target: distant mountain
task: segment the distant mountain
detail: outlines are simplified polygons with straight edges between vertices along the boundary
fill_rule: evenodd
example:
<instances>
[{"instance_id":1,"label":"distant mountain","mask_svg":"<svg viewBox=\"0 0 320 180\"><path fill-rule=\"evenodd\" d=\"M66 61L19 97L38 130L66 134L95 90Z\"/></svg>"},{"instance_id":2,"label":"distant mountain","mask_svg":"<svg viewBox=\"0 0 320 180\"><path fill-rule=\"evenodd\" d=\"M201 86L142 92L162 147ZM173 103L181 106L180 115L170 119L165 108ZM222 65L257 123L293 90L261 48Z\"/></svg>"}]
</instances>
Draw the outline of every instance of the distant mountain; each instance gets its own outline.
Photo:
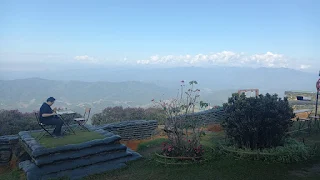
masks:
<instances>
[{"instance_id":1,"label":"distant mountain","mask_svg":"<svg viewBox=\"0 0 320 180\"><path fill-rule=\"evenodd\" d=\"M315 91L315 83L317 79L317 75L290 69L278 68L256 68L217 67L211 68L187 67L189 68L168 68L150 69L146 68L134 69L90 69L74 70L55 72L52 71L27 73L22 72L18 73L5 74L0 71L0 78L4 79L19 78L24 77L28 79L8 80L4 80L0 81L0 108L11 109L19 109L24 111L36 110L47 97L52 96L57 97L57 105L77 109L81 112L85 106L93 107L97 113L107 106L112 106L121 105L125 107L130 106L146 106L151 105L150 100L154 98L158 99L162 97L166 98L175 96L180 86L180 81L184 79L186 83L191 80L197 80L199 84L197 87L201 89L201 99L213 105L218 105L226 102L230 95L240 89L256 88L260 89L260 93L278 93L280 97L284 96L284 91L296 90L299 91ZM38 78L28 78L30 77L40 77Z\"/></svg>"},{"instance_id":2,"label":"distant mountain","mask_svg":"<svg viewBox=\"0 0 320 180\"><path fill-rule=\"evenodd\" d=\"M315 91L315 83L317 79L317 73L313 74L295 70L282 68L251 68L229 67L220 67L203 68L198 67L162 68L143 68L127 69L123 68L111 69L83 69L63 71L53 71L26 73L10 73L0 72L0 78L5 79L27 78L34 77L56 80L72 80L92 82L103 81L115 82L132 81L147 82L154 83L160 86L165 87L176 88L181 80L198 80L200 88L208 88L212 90L238 89L249 88L258 88L262 90L267 90L272 89L277 91L292 90L300 90Z\"/></svg>"},{"instance_id":3,"label":"distant mountain","mask_svg":"<svg viewBox=\"0 0 320 180\"><path fill-rule=\"evenodd\" d=\"M31 78L29 79L24 79L4 81L0 81L0 98L1 100L0 109L18 109L24 111L28 111L37 110L40 106L48 97L52 96L57 99L55 106L71 108L80 110L86 107L92 107L96 112L101 110L108 106L113 106L120 105L125 107L134 106L141 106L150 104L153 98L160 98L165 94L171 96L176 93L167 88L161 87L154 84L131 81L129 82L91 82L69 81L60 81L48 80L37 78Z\"/></svg>"}]
</instances>

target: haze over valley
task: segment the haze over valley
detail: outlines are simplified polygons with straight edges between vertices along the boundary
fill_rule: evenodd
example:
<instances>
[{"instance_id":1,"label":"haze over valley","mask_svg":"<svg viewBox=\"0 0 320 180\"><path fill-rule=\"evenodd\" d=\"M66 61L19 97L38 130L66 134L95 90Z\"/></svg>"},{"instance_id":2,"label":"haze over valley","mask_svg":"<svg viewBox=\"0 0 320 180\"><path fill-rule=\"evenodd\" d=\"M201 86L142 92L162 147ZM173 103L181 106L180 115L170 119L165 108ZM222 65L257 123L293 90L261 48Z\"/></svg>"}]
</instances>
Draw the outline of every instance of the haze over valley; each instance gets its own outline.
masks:
<instances>
[{"instance_id":1,"label":"haze over valley","mask_svg":"<svg viewBox=\"0 0 320 180\"><path fill-rule=\"evenodd\" d=\"M185 81L186 87L189 81L194 80L199 81L197 86L201 91L201 99L213 105L222 105L232 93L236 92L240 89L251 89L256 88L260 89L260 93L276 93L282 98L285 91L289 90L306 91L314 91L314 80L317 75L296 70L281 68L251 68L229 67L214 67L210 68L192 67L186 67L184 68L162 68L140 69L97 69L75 70L43 73L38 78L36 73L28 73L19 75L13 73L7 76L6 80L0 80L0 98L1 100L0 109L17 109L24 112L29 112L38 109L47 97L54 96L57 100L55 106L67 108L82 112L85 107L92 107L94 113L99 112L109 106L138 107L149 107L153 105L150 99L166 99L176 97L181 84L181 80ZM20 78L22 79L10 80L8 79Z\"/></svg>"}]
</instances>

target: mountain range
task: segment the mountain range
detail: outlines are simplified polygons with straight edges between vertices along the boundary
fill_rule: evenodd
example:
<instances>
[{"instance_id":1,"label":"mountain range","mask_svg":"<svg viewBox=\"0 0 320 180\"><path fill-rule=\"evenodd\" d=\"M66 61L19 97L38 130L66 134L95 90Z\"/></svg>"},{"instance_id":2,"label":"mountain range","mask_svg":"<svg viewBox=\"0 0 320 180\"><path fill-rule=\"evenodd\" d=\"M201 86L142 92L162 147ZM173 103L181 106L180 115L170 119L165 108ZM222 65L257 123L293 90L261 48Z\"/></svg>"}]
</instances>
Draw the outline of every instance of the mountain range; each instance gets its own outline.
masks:
<instances>
[{"instance_id":1,"label":"mountain range","mask_svg":"<svg viewBox=\"0 0 320 180\"><path fill-rule=\"evenodd\" d=\"M315 91L315 84L318 75L290 69L278 68L255 68L221 67L207 68L189 67L187 68L155 68L151 69L145 68L127 69L123 68L113 69L83 69L64 71L29 72L27 73L19 72L7 74L0 72L0 109L18 109L22 111L28 111L37 110L47 97L53 96L57 99L56 106L70 108L82 112L84 107L92 107L95 112L99 112L106 107L120 105L126 107L131 107L140 106L144 107L152 105L151 99L155 99L175 97L181 84L181 80L187 82L193 80L198 81L197 88L201 89L201 99L213 105L219 105L227 101L228 97L239 89L247 89L255 88L260 89L260 93L276 93L284 97L284 91Z\"/></svg>"}]
</instances>

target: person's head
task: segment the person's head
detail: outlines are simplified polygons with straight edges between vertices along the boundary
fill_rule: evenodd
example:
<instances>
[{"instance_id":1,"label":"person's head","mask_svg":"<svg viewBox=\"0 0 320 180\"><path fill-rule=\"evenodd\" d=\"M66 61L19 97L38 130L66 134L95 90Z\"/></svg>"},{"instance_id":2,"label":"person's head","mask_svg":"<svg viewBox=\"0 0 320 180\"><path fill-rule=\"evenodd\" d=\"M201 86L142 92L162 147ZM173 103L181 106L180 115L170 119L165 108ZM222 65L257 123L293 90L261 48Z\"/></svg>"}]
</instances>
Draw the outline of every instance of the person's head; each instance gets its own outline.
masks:
<instances>
[{"instance_id":1,"label":"person's head","mask_svg":"<svg viewBox=\"0 0 320 180\"><path fill-rule=\"evenodd\" d=\"M55 98L51 97L50 96L47 100L47 104L50 106L54 104L55 100Z\"/></svg>"}]
</instances>

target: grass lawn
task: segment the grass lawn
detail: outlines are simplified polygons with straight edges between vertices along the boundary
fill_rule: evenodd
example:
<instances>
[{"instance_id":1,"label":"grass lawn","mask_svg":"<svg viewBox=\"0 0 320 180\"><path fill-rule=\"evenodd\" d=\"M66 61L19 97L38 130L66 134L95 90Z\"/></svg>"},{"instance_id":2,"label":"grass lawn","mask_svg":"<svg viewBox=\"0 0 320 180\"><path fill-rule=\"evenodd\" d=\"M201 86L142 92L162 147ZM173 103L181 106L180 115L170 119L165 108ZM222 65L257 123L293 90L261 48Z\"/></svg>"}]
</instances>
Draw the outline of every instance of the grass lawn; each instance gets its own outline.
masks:
<instances>
[{"instance_id":1,"label":"grass lawn","mask_svg":"<svg viewBox=\"0 0 320 180\"><path fill-rule=\"evenodd\" d=\"M234 158L227 157L223 158L212 158L207 162L201 164L185 165L164 165L155 162L152 155L155 151L160 150L159 146L165 139L160 139L140 144L138 150L144 157L144 158L135 162L131 162L126 168L117 170L103 174L90 176L84 179L89 180L103 180L107 179L122 180L149 180L179 179L184 180L205 179L234 180L234 179L241 180L243 179L248 180L303 180L308 179L313 180L320 179L320 154L311 161L297 163L291 164L271 163L259 161L235 160ZM210 156L210 147L217 145L217 141L223 139L223 133L215 133L202 137L202 143L206 148L207 152L207 156ZM317 138L318 134L317 137L309 137L312 138Z\"/></svg>"},{"instance_id":2,"label":"grass lawn","mask_svg":"<svg viewBox=\"0 0 320 180\"><path fill-rule=\"evenodd\" d=\"M17 169L11 170L11 169L7 167L3 167L1 168L0 169L0 180L19 180L23 178L22 176L22 172Z\"/></svg>"},{"instance_id":3,"label":"grass lawn","mask_svg":"<svg viewBox=\"0 0 320 180\"><path fill-rule=\"evenodd\" d=\"M53 138L49 136L45 136L40 139L40 144L47 148L52 148L69 144L77 144L85 142L96 139L104 139L104 136L96 132L91 132L79 130L77 130L75 131L76 135L72 134L70 134L66 135L61 138ZM34 137L36 137L40 134L38 133L33 133L31 135Z\"/></svg>"},{"instance_id":4,"label":"grass lawn","mask_svg":"<svg viewBox=\"0 0 320 180\"><path fill-rule=\"evenodd\" d=\"M320 180L320 174L312 173L309 175L303 176L295 175L294 172L300 173L299 171L305 168L310 168L313 162L309 162L298 164L288 165L282 164L268 163L256 161L249 161L229 159L223 159L209 162L205 164L193 165L187 165L175 166L177 165L167 166L157 164L151 159L146 158L129 164L126 168L103 174L87 177L86 180L103 180L107 179L120 180L162 180L166 179L169 180L173 179L184 180L213 180L217 179L222 180L304 180L309 179Z\"/></svg>"}]
</instances>

